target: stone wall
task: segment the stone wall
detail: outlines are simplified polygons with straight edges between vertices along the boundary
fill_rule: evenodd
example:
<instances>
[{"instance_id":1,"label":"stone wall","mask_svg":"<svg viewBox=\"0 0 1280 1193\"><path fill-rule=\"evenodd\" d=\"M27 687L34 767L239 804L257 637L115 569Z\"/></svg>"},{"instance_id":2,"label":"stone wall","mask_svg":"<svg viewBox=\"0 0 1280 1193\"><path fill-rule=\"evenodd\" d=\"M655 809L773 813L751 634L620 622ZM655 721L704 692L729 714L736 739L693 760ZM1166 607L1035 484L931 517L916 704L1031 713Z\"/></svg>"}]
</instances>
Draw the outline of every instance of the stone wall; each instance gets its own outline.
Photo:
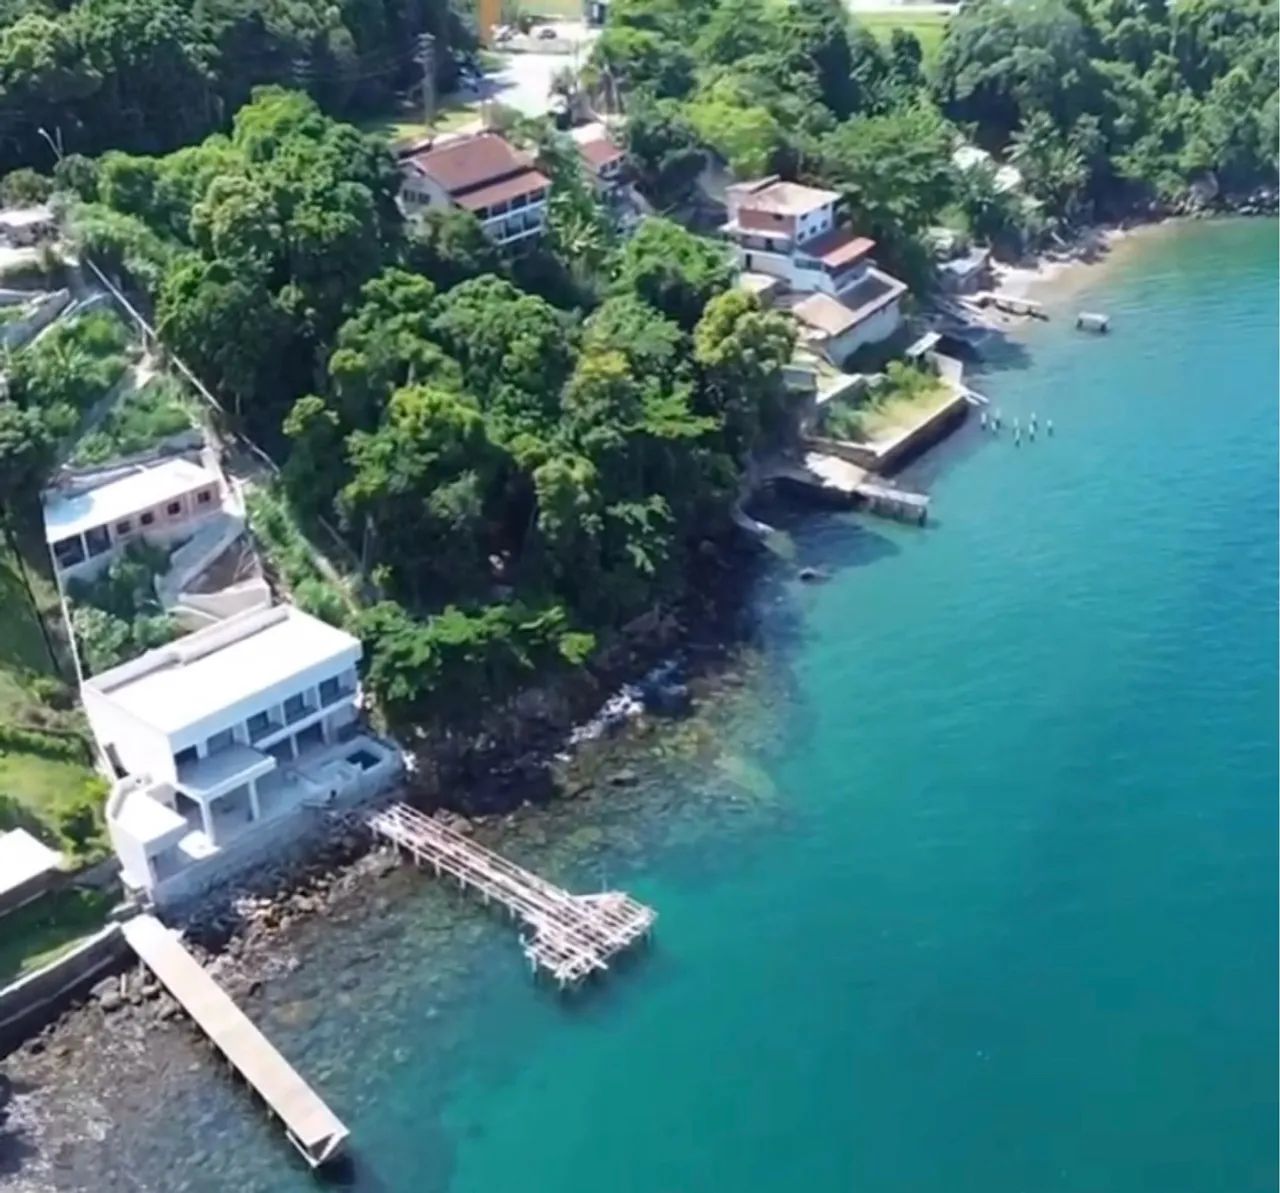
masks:
<instances>
[{"instance_id":1,"label":"stone wall","mask_svg":"<svg viewBox=\"0 0 1280 1193\"><path fill-rule=\"evenodd\" d=\"M76 997L86 992L100 978L121 968L132 955L118 924L112 923L60 958L0 989L0 1056L4 1055L57 1016Z\"/></svg>"}]
</instances>

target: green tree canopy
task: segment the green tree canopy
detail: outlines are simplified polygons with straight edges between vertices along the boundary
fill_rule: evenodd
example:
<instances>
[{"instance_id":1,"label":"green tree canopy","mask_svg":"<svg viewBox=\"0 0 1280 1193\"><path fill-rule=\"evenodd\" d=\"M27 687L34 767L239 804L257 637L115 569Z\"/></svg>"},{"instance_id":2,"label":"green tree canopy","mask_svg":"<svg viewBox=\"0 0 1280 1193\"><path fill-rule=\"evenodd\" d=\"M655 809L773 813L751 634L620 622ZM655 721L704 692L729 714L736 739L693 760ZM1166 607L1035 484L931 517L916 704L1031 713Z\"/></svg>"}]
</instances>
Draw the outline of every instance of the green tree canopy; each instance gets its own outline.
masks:
<instances>
[{"instance_id":1,"label":"green tree canopy","mask_svg":"<svg viewBox=\"0 0 1280 1193\"><path fill-rule=\"evenodd\" d=\"M700 237L669 220L654 218L645 221L621 252L616 272L615 293L634 294L682 328L692 329L709 300L729 286L733 269L723 246Z\"/></svg>"}]
</instances>

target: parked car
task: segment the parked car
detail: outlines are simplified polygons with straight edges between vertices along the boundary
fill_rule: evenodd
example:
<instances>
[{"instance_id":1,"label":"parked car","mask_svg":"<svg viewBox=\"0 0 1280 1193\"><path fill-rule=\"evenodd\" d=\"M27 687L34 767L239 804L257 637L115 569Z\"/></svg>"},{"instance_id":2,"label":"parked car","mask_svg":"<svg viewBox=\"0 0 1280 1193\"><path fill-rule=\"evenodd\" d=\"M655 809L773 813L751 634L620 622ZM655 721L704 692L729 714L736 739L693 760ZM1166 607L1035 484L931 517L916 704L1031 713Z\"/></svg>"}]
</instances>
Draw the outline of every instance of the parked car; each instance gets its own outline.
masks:
<instances>
[{"instance_id":1,"label":"parked car","mask_svg":"<svg viewBox=\"0 0 1280 1193\"><path fill-rule=\"evenodd\" d=\"M557 38L558 34L554 27L547 26L539 29L536 35L537 40L553 40Z\"/></svg>"}]
</instances>

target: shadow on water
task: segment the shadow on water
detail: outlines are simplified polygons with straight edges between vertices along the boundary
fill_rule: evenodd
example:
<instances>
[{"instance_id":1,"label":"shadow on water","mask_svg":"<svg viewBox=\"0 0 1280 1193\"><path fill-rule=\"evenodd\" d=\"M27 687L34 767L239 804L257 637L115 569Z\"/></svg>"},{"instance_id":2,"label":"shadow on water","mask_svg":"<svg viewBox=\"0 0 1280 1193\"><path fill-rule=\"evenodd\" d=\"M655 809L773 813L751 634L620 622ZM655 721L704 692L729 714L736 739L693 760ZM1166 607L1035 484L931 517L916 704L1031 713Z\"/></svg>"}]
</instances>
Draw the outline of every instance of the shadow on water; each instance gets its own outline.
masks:
<instances>
[{"instance_id":1,"label":"shadow on water","mask_svg":"<svg viewBox=\"0 0 1280 1193\"><path fill-rule=\"evenodd\" d=\"M964 423L927 451L914 459L895 475L894 479L908 488L931 492L934 484L958 467L999 441L990 431L982 426L979 412L971 411ZM931 502L926 530L936 531L945 526L946 508L945 499Z\"/></svg>"},{"instance_id":2,"label":"shadow on water","mask_svg":"<svg viewBox=\"0 0 1280 1193\"><path fill-rule=\"evenodd\" d=\"M1007 335L990 335L984 343L980 358L967 372L966 381L981 393L983 378L997 372L1030 369L1034 362L1034 358L1027 345L1020 337Z\"/></svg>"}]
</instances>

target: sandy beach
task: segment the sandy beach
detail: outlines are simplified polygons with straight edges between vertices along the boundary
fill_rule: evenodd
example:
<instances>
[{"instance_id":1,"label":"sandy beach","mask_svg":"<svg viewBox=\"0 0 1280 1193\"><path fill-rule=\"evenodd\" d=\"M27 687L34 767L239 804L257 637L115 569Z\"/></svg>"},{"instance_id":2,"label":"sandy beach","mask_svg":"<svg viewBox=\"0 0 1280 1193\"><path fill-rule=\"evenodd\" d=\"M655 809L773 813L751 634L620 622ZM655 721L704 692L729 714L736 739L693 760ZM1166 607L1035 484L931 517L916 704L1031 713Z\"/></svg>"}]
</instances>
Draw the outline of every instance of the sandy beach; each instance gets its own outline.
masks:
<instances>
[{"instance_id":1,"label":"sandy beach","mask_svg":"<svg viewBox=\"0 0 1280 1193\"><path fill-rule=\"evenodd\" d=\"M1058 306L1096 276L1099 268L1111 265L1153 238L1174 232L1183 221L1176 218L1166 219L1127 227L1099 226L1086 229L1072 245L1042 254L1032 265L1008 265L998 262L994 267L995 283L991 289L1008 297L1035 300L1050 306Z\"/></svg>"}]
</instances>

